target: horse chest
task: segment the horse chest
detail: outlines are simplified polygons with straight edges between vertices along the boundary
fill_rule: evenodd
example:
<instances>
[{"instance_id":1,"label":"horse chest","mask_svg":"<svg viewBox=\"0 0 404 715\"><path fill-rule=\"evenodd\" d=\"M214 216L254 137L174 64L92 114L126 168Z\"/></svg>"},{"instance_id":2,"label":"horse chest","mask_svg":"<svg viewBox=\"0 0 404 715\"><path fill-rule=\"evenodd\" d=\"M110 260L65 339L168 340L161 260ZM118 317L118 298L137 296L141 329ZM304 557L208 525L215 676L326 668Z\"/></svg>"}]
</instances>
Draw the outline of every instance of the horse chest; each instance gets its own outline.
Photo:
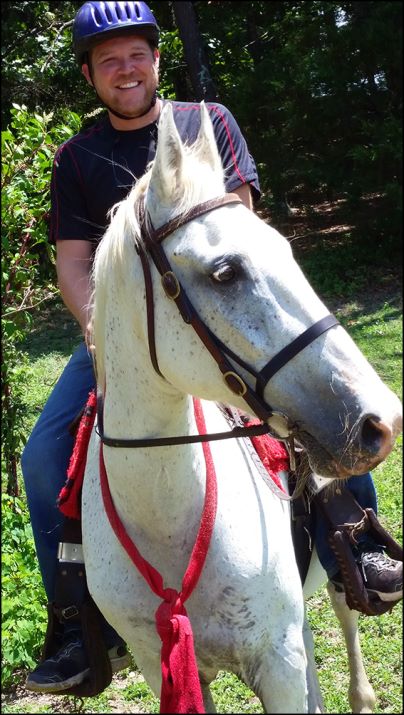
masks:
<instances>
[{"instance_id":1,"label":"horse chest","mask_svg":"<svg viewBox=\"0 0 404 715\"><path fill-rule=\"evenodd\" d=\"M240 475L229 470L231 475L226 479L219 475L218 504L215 529L205 565L197 588L186 604L200 645L216 641L219 633L223 651L222 658L238 644L239 649L247 642L258 642L263 635L262 622L278 631L282 620L282 611L290 601L297 577L293 565L289 528L283 504L279 504L255 473L249 468ZM136 633L133 639L138 641L140 633L157 645L153 614L161 601L156 597L123 550L112 531L102 503L98 473L87 472L83 493L83 536L90 591L106 616L121 633ZM148 551L147 556L154 567L163 562L171 576L165 586L179 589L193 543L193 539L189 540L185 528L182 543L157 544L155 553ZM289 565L279 579L273 579L273 568L278 567L280 546L289 556L281 562ZM236 468L238 451L229 447L225 461L228 468L230 459ZM298 613L300 606L294 602L293 607ZM167 513L166 529L170 521ZM280 602L279 608L273 606Z\"/></svg>"}]
</instances>

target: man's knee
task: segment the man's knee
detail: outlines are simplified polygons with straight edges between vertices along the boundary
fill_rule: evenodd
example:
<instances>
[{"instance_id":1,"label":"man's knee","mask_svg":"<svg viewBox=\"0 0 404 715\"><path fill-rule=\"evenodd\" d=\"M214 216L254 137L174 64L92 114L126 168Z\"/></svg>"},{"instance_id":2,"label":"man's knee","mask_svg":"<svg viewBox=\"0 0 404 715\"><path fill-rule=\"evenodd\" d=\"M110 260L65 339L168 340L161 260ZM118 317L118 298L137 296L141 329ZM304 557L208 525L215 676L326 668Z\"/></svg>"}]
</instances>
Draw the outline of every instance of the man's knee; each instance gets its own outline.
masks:
<instances>
[{"instance_id":1,"label":"man's knee","mask_svg":"<svg viewBox=\"0 0 404 715\"><path fill-rule=\"evenodd\" d=\"M62 487L65 481L71 452L73 448L73 438L67 434L63 439L59 439L55 436L34 430L26 444L21 457L21 468L27 492L33 489L40 491L43 484L46 493L50 483Z\"/></svg>"}]
</instances>

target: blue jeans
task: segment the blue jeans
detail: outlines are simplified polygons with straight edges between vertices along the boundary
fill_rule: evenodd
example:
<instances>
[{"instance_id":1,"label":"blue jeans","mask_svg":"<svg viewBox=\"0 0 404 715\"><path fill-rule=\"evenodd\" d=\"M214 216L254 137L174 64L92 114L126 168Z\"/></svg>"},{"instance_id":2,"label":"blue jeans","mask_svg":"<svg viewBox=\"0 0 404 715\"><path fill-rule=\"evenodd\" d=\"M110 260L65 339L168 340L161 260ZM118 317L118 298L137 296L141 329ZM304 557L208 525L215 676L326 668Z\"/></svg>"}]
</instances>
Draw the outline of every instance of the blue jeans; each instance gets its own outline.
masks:
<instances>
[{"instance_id":1,"label":"blue jeans","mask_svg":"<svg viewBox=\"0 0 404 715\"><path fill-rule=\"evenodd\" d=\"M43 410L25 447L21 462L37 555L44 585L48 600L54 600L54 591L57 562L57 550L61 536L64 517L57 507L56 503L59 493L65 482L74 440L68 432L68 426L84 405L90 392L96 386L92 360L83 342L73 354L53 390ZM328 526L322 514L317 514L316 523L315 542L319 558L329 577L338 571L336 559L328 544L327 538ZM371 507L377 512L376 493L370 473L358 477L352 477L346 484L362 508Z\"/></svg>"},{"instance_id":2,"label":"blue jeans","mask_svg":"<svg viewBox=\"0 0 404 715\"><path fill-rule=\"evenodd\" d=\"M328 544L327 538L329 527L326 519L318 508L315 515L315 528L314 539L319 559L329 578L335 575L339 571L339 566L333 553ZM372 508L377 515L377 495L370 472L363 475L351 477L346 483L346 486L362 508ZM358 540L369 542L369 545L376 546L371 537L364 535Z\"/></svg>"},{"instance_id":3,"label":"blue jeans","mask_svg":"<svg viewBox=\"0 0 404 715\"><path fill-rule=\"evenodd\" d=\"M96 385L92 359L84 342L74 352L54 388L33 430L22 455L21 463L39 565L48 601L54 601L55 585L58 564L57 555L58 545L61 540L64 517L56 505L57 498L66 480L69 463L75 440L68 432L68 426L84 406L90 393ZM101 625L107 649L123 642L111 625L102 617ZM65 623L65 631L77 630L77 624Z\"/></svg>"},{"instance_id":4,"label":"blue jeans","mask_svg":"<svg viewBox=\"0 0 404 715\"><path fill-rule=\"evenodd\" d=\"M73 449L74 439L68 432L68 426L84 406L90 392L96 386L92 360L83 342L74 352L52 392L34 428L22 454L21 463L38 560L48 601L54 600L54 592L57 561L57 550L61 536L64 517L56 505L56 500L66 480L70 457Z\"/></svg>"}]
</instances>

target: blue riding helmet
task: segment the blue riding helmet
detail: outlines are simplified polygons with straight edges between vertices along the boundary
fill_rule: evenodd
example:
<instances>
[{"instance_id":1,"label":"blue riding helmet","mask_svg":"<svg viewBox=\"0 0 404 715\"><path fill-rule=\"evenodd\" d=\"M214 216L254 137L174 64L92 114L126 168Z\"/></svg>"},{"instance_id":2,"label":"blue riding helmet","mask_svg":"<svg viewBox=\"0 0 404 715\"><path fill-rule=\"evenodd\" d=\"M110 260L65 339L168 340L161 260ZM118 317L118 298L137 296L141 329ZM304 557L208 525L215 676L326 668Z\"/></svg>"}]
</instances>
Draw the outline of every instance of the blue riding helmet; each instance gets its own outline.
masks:
<instances>
[{"instance_id":1,"label":"blue riding helmet","mask_svg":"<svg viewBox=\"0 0 404 715\"><path fill-rule=\"evenodd\" d=\"M75 17L73 27L73 45L76 58L80 67L85 60L85 55L89 49L102 40L125 34L138 34L143 36L157 48L159 39L159 28L153 14L145 2L125 1L116 2L112 1L100 2L90 1L82 5Z\"/></svg>"}]
</instances>

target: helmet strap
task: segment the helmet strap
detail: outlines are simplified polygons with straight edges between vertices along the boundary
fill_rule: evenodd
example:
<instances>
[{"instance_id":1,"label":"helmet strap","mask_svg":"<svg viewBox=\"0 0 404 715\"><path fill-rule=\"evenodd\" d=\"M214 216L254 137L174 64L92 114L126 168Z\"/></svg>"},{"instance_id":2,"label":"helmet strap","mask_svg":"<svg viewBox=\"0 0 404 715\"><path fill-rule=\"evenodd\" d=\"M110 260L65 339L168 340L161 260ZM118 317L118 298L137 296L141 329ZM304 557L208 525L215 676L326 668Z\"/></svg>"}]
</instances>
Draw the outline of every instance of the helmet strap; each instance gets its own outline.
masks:
<instances>
[{"instance_id":1,"label":"helmet strap","mask_svg":"<svg viewBox=\"0 0 404 715\"><path fill-rule=\"evenodd\" d=\"M121 119L128 120L132 120L143 116L147 114L152 108L156 104L157 98L157 92L155 91L152 98L151 102L149 106L143 113L136 115L136 117L132 117L124 115L118 112L113 109L102 100L99 96L97 92L96 93L98 98L104 105L108 110L110 112L116 116Z\"/></svg>"}]
</instances>

